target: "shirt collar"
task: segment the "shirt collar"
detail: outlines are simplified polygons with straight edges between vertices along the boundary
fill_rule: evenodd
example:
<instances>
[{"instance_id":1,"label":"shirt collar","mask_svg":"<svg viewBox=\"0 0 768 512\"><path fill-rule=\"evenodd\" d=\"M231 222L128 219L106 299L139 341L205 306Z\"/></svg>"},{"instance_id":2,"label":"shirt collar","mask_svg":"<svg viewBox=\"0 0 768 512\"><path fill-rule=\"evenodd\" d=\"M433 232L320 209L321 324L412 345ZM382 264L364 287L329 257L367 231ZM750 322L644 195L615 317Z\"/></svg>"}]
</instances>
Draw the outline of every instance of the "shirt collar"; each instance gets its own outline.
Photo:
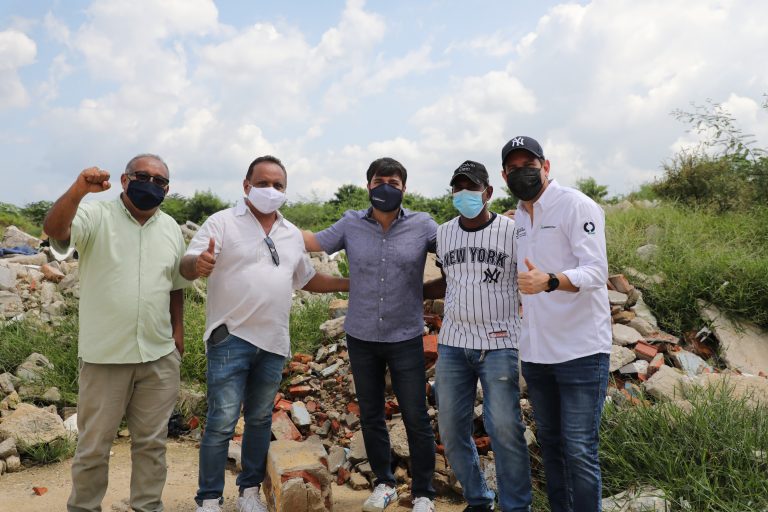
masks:
<instances>
[{"instance_id":1,"label":"shirt collar","mask_svg":"<svg viewBox=\"0 0 768 512\"><path fill-rule=\"evenodd\" d=\"M551 206L556 199L557 191L560 187L556 180L553 179L549 181L548 185L542 194L536 202L541 208L546 209Z\"/></svg>"},{"instance_id":2,"label":"shirt collar","mask_svg":"<svg viewBox=\"0 0 768 512\"><path fill-rule=\"evenodd\" d=\"M119 205L120 208L124 211L127 216L137 224L141 225L138 220L134 217L124 204L122 197L123 193L122 193L117 197L116 201ZM160 209L158 208L155 212L144 224L145 225L149 224L155 220L159 215Z\"/></svg>"},{"instance_id":3,"label":"shirt collar","mask_svg":"<svg viewBox=\"0 0 768 512\"><path fill-rule=\"evenodd\" d=\"M372 215L374 209L370 206L367 210L363 210L362 213L361 218L367 220L371 220L375 221ZM413 212L400 206L400 210L397 217L398 219L402 218L406 218L412 215Z\"/></svg>"},{"instance_id":4,"label":"shirt collar","mask_svg":"<svg viewBox=\"0 0 768 512\"><path fill-rule=\"evenodd\" d=\"M240 198L233 207L235 216L241 216L245 215L249 213L253 215L246 203L244 198ZM276 211L277 217L276 223L282 223L284 218L280 211L278 210Z\"/></svg>"}]
</instances>

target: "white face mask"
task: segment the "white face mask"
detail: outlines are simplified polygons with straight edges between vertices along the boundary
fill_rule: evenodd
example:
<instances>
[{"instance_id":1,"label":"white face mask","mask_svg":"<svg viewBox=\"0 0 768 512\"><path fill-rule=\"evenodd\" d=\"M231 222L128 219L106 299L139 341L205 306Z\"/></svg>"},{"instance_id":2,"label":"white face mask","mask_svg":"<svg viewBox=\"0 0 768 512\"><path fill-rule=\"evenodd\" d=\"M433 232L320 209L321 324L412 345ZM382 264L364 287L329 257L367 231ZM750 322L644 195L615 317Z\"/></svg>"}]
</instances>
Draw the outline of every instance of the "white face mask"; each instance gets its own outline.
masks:
<instances>
[{"instance_id":1,"label":"white face mask","mask_svg":"<svg viewBox=\"0 0 768 512\"><path fill-rule=\"evenodd\" d=\"M265 214L269 214L274 212L282 206L286 200L286 195L272 187L257 188L252 186L247 196L252 205L259 211Z\"/></svg>"}]
</instances>

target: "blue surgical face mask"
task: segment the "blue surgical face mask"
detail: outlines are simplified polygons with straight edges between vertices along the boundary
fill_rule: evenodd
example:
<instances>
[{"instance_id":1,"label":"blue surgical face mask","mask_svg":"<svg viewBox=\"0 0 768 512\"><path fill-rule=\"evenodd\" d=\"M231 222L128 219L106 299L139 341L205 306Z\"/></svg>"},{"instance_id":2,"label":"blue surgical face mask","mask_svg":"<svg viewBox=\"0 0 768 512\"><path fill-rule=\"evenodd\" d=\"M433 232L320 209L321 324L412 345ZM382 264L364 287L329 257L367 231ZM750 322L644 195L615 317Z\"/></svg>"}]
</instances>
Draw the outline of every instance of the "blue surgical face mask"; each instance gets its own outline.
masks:
<instances>
[{"instance_id":1,"label":"blue surgical face mask","mask_svg":"<svg viewBox=\"0 0 768 512\"><path fill-rule=\"evenodd\" d=\"M453 194L453 205L463 217L470 219L474 219L482 212L485 205L483 201L483 194L485 190L479 191L462 190Z\"/></svg>"}]
</instances>

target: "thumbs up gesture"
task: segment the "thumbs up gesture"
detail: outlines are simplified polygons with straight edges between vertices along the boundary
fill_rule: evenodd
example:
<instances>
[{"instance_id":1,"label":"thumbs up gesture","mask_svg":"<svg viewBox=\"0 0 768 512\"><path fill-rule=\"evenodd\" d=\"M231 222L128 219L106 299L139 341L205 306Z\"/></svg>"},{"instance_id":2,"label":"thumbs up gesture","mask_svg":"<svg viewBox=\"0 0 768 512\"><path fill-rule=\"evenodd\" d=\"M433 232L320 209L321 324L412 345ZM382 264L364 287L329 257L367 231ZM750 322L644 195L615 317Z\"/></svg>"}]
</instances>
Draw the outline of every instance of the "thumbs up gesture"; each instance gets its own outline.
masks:
<instances>
[{"instance_id":1,"label":"thumbs up gesture","mask_svg":"<svg viewBox=\"0 0 768 512\"><path fill-rule=\"evenodd\" d=\"M210 275L214 268L215 264L215 240L210 237L208 248L198 256L195 266L197 274L200 276L206 277Z\"/></svg>"},{"instance_id":2,"label":"thumbs up gesture","mask_svg":"<svg viewBox=\"0 0 768 512\"><path fill-rule=\"evenodd\" d=\"M519 291L524 294L534 294L542 292L546 290L548 286L549 277L548 273L543 272L536 267L527 257L525 263L527 271L518 272L518 283Z\"/></svg>"}]
</instances>

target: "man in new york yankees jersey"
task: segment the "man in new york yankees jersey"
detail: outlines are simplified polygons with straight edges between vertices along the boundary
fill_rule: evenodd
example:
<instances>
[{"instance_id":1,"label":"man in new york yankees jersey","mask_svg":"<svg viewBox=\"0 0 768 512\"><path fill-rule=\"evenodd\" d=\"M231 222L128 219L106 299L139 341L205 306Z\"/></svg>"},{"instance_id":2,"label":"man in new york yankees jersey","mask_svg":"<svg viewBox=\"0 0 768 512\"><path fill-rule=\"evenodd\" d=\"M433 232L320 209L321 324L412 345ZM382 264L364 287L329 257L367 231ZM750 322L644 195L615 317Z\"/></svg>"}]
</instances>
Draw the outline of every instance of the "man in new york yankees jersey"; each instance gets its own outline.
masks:
<instances>
[{"instance_id":1,"label":"man in new york yankees jersey","mask_svg":"<svg viewBox=\"0 0 768 512\"><path fill-rule=\"evenodd\" d=\"M596 203L577 190L561 186L554 180L549 180L550 162L545 159L541 146L533 138L521 136L511 139L502 150L502 174L511 190L520 200L516 214L515 238L519 288L522 295L523 314L520 341L520 356L537 427L537 437L542 449L549 502L552 512L599 511L601 504L601 477L598 453L600 419L606 391L612 339L609 303L606 286L608 274L603 211Z\"/></svg>"},{"instance_id":2,"label":"man in new york yankees jersey","mask_svg":"<svg viewBox=\"0 0 768 512\"><path fill-rule=\"evenodd\" d=\"M486 484L473 438L473 415L478 378L483 390L483 421L492 443L495 460L500 507L504 512L529 510L532 499L529 459L520 408L517 342L520 330L519 306L516 282L516 262L513 250L514 220L488 211L487 205L493 193L485 167L477 162L466 161L454 172L451 183L454 205L461 215L437 227L437 255L443 278L425 284L425 294L429 299L445 295L445 313L439 336L436 389L440 417L440 434L448 460L462 486L464 497L472 511L493 511L495 495Z\"/></svg>"}]
</instances>

